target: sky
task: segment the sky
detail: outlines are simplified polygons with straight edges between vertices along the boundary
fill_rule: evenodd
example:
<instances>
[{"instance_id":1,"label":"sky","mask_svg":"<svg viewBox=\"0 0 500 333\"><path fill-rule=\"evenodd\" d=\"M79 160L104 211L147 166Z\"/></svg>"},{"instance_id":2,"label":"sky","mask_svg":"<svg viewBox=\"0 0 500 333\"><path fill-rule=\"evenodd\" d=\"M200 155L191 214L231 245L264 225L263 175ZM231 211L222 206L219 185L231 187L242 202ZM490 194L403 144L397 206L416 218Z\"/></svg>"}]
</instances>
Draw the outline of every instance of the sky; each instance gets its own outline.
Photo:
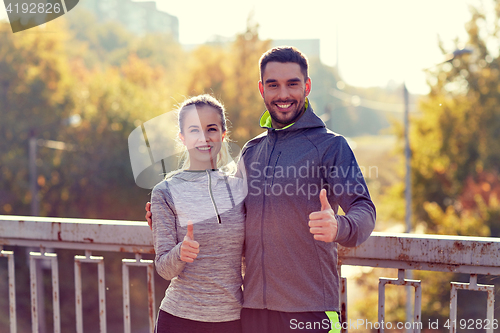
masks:
<instances>
[{"instance_id":1,"label":"sky","mask_svg":"<svg viewBox=\"0 0 500 333\"><path fill-rule=\"evenodd\" d=\"M451 52L456 48L453 41L457 37L466 42L465 24L470 18L469 4L474 2L466 0L338 0L278 1L260 0L243 2L234 0L186 1L156 0L158 8L178 17L180 26L180 42L187 44L203 43L214 35L218 35L230 37L245 30L247 19L252 12L254 22L259 23L259 36L264 39L304 39L311 38L320 39L321 62L333 66L338 63L341 76L347 84L364 87L375 86L385 87L390 80L400 83L405 81L410 92L425 94L428 90L423 69L431 67L443 61L444 57L438 46L438 34Z\"/></svg>"},{"instance_id":2,"label":"sky","mask_svg":"<svg viewBox=\"0 0 500 333\"><path fill-rule=\"evenodd\" d=\"M246 1L224 0L196 0L186 1L156 0L158 9L178 17L181 44L201 44L216 36L233 37L238 33L245 31L248 17L252 15L253 21L259 23L259 34L262 39L320 39L321 62L333 66L338 65L341 76L347 84L362 87L379 86L384 87L391 81L399 84L405 81L410 93L425 94L429 91L427 86L423 69L435 66L443 61L444 57L438 46L438 35L449 52L455 49L453 41L457 38L463 42L462 47L467 45L465 24L470 18L469 4L477 4L477 0L338 0L276 1L264 0ZM7 17L5 9L0 3L0 19Z\"/></svg>"}]
</instances>

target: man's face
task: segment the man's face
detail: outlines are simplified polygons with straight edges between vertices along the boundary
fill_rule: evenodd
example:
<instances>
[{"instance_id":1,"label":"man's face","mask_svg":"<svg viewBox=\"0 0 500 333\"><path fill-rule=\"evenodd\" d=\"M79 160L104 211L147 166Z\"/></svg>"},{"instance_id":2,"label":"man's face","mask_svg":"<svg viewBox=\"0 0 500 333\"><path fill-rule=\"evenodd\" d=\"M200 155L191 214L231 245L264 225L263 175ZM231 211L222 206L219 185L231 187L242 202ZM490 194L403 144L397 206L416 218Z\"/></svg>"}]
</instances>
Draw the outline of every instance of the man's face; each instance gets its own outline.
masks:
<instances>
[{"instance_id":1,"label":"man's face","mask_svg":"<svg viewBox=\"0 0 500 333\"><path fill-rule=\"evenodd\" d=\"M273 128L282 128L295 122L300 116L304 109L305 99L309 94L311 89L311 81L309 78L305 79L299 64L290 62L283 63L277 62L269 62L266 66L263 75L262 81L259 81L259 90L272 119L272 124Z\"/></svg>"}]
</instances>

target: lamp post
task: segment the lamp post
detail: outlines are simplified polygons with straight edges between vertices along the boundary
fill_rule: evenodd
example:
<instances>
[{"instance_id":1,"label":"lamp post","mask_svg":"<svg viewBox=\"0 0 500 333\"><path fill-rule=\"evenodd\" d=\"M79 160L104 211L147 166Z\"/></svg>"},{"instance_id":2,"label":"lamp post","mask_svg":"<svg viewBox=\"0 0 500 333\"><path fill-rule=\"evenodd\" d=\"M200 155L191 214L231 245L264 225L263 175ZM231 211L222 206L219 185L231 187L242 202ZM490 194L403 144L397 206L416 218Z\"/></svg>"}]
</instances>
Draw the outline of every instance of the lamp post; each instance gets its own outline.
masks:
<instances>
[{"instance_id":1,"label":"lamp post","mask_svg":"<svg viewBox=\"0 0 500 333\"><path fill-rule=\"evenodd\" d=\"M30 129L29 150L29 184L31 196L31 216L39 216L39 207L37 169L37 145L59 150L75 150L73 145L58 141L37 139L35 127ZM39 314L38 321L39 333L47 333L45 317L45 306L43 274L42 268L43 262L37 259L36 264L37 292L37 305ZM63 119L63 124L75 127L79 125L81 121L81 117L78 115L74 115L64 120ZM42 128L54 124L52 123L42 127ZM29 248L27 248L27 253L29 253Z\"/></svg>"},{"instance_id":2,"label":"lamp post","mask_svg":"<svg viewBox=\"0 0 500 333\"><path fill-rule=\"evenodd\" d=\"M412 208L411 210L412 202L411 179L411 154L409 138L409 94L405 83L403 83L404 111L404 121L405 153L405 201L406 205L405 210L405 233L410 233L412 224L411 222ZM412 311L412 291L410 286L406 286L406 321L411 323L413 318ZM412 279L413 275L411 270L406 270L405 274L407 279ZM413 330L410 329L405 330L409 333Z\"/></svg>"},{"instance_id":3,"label":"lamp post","mask_svg":"<svg viewBox=\"0 0 500 333\"><path fill-rule=\"evenodd\" d=\"M29 185L31 196L31 216L39 216L39 205L38 190L37 167L36 163L37 155L37 146L41 146L59 150L75 150L74 145L69 144L59 141L37 139L36 131L35 127L30 129L29 150ZM81 123L81 119L80 115L74 115L63 120L62 123L69 126L76 127ZM46 125L44 127L52 125L52 124Z\"/></svg>"},{"instance_id":4,"label":"lamp post","mask_svg":"<svg viewBox=\"0 0 500 333\"><path fill-rule=\"evenodd\" d=\"M36 149L37 144L36 139L35 130L31 128L30 132L29 147L29 167L30 181L31 205L31 216L39 216L38 196L37 194L38 190L37 186L36 157Z\"/></svg>"},{"instance_id":5,"label":"lamp post","mask_svg":"<svg viewBox=\"0 0 500 333\"><path fill-rule=\"evenodd\" d=\"M409 137L409 94L405 83L403 83L404 111L404 125L405 133L404 131L405 143L405 202L406 203L405 210L405 233L410 233L412 229L412 223L411 219L412 215L412 200L411 177L411 153ZM446 63L450 63L454 60L466 54L470 54L474 51L469 48L455 49L453 52L446 55L444 61L436 65L437 66ZM406 308L406 318L407 322L411 322L412 314L411 291L411 287L407 287ZM412 270L406 270L406 279L412 279ZM411 329L406 331L411 333Z\"/></svg>"},{"instance_id":6,"label":"lamp post","mask_svg":"<svg viewBox=\"0 0 500 333\"><path fill-rule=\"evenodd\" d=\"M403 83L404 107L404 122L405 134L404 132L405 140L405 164L406 168L405 181L405 199L406 203L405 216L405 233L409 233L411 230L411 208L412 202L411 179L411 154L409 138L409 94L405 83Z\"/></svg>"}]
</instances>

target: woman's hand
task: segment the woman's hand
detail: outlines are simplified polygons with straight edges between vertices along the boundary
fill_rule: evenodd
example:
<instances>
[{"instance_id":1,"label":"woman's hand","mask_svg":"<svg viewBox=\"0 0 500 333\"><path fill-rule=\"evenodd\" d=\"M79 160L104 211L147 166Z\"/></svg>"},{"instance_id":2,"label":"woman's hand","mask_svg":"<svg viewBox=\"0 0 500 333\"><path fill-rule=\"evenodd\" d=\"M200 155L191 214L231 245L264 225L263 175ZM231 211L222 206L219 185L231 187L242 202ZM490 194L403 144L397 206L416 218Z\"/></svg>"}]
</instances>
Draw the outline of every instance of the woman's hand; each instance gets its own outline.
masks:
<instances>
[{"instance_id":1,"label":"woman's hand","mask_svg":"<svg viewBox=\"0 0 500 333\"><path fill-rule=\"evenodd\" d=\"M193 228L193 223L190 221L188 221L187 232L181 245L180 252L180 260L190 263L196 259L199 252L199 243L194 241Z\"/></svg>"},{"instance_id":2,"label":"woman's hand","mask_svg":"<svg viewBox=\"0 0 500 333\"><path fill-rule=\"evenodd\" d=\"M151 203L149 202L147 202L145 207L146 213L145 217L147 221L150 228L151 230L152 228L152 218L151 207Z\"/></svg>"}]
</instances>

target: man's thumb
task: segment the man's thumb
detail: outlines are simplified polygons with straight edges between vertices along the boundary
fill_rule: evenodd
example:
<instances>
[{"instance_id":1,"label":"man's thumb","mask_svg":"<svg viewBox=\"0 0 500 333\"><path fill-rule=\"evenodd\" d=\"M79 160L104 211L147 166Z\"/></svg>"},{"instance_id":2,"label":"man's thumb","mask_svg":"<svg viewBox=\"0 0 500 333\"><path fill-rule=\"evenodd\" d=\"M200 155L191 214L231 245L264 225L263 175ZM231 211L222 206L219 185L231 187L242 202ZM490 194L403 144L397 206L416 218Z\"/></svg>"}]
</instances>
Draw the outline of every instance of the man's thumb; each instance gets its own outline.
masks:
<instances>
[{"instance_id":1,"label":"man's thumb","mask_svg":"<svg viewBox=\"0 0 500 333\"><path fill-rule=\"evenodd\" d=\"M331 207L328 201L326 191L325 189L322 189L320 193L320 199L321 207L321 211L331 209Z\"/></svg>"},{"instance_id":2,"label":"man's thumb","mask_svg":"<svg viewBox=\"0 0 500 333\"><path fill-rule=\"evenodd\" d=\"M192 221L188 221L187 228L187 232L186 236L191 240L194 240L193 227L193 225Z\"/></svg>"}]
</instances>

